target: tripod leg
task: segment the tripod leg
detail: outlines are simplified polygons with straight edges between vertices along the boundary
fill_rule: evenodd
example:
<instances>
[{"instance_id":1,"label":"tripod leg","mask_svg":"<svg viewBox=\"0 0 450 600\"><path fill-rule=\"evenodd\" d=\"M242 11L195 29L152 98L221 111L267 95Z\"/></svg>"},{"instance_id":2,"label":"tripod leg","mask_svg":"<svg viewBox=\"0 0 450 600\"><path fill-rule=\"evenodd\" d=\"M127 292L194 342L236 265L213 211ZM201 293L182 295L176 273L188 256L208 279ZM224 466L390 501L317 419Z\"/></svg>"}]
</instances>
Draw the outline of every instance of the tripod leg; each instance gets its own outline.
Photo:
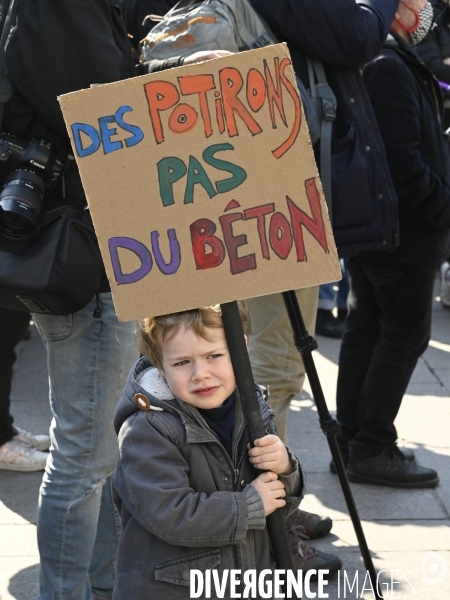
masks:
<instances>
[{"instance_id":1,"label":"tripod leg","mask_svg":"<svg viewBox=\"0 0 450 600\"><path fill-rule=\"evenodd\" d=\"M283 292L283 297L293 332L295 344L302 357L317 409L321 427L327 439L348 509L359 544L362 557L370 578L374 592L379 600L383 598L377 583L377 576L365 537L360 520L336 437L340 430L340 426L330 415L323 392L312 355L312 351L317 348L317 342L307 333L303 320L295 291Z\"/></svg>"}]
</instances>

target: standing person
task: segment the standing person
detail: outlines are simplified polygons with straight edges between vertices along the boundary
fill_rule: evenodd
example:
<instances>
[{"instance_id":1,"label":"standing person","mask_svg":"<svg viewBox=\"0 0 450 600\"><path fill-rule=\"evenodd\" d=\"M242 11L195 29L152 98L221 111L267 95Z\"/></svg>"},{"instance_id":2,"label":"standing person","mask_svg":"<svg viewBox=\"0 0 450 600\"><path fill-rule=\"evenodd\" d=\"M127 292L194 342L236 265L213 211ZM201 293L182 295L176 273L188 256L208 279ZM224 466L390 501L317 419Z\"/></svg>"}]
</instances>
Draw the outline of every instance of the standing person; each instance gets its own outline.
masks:
<instances>
[{"instance_id":1,"label":"standing person","mask_svg":"<svg viewBox=\"0 0 450 600\"><path fill-rule=\"evenodd\" d=\"M434 18L436 25L432 28L421 42L417 44L417 52L420 58L437 78L440 81L450 84L450 12L448 8L448 0L431 0L430 3L433 8Z\"/></svg>"},{"instance_id":2,"label":"standing person","mask_svg":"<svg viewBox=\"0 0 450 600\"><path fill-rule=\"evenodd\" d=\"M133 324L118 322L107 280L104 273L99 285L98 296L79 312L65 316L38 314L32 315L46 346L50 384L50 403L53 416L50 433L52 445L40 491L37 522L37 531L40 559L40 600L75 600L108 599L112 597L118 530L118 517L113 508L110 481L117 452L117 441L113 427L113 414L128 371L138 356L134 343ZM15 91L4 105L3 130L26 141L37 137L53 144L57 155L64 159L72 152L69 138L58 102L58 96L96 84L107 83L134 76L134 64L116 0L60 0L56 3L50 0L11 0L11 27L5 51L7 75ZM44 196L43 210L69 204L83 211L86 201L77 167L73 161L56 188ZM1 0L0 11L2 27L9 1Z\"/></svg>"},{"instance_id":3,"label":"standing person","mask_svg":"<svg viewBox=\"0 0 450 600\"><path fill-rule=\"evenodd\" d=\"M349 310L340 354L337 393L337 414L347 446L348 476L351 481L406 488L435 486L439 480L436 471L418 465L396 447L397 435L394 422L418 359L428 346L431 330L431 314L433 289L437 268L447 255L450 242L450 168L448 142L443 136L441 120L442 101L437 82L415 53L413 46L420 41L432 25L433 10L426 0L401 1L393 21L391 33L380 55L365 68L364 78L376 115L387 153L390 169L399 200L400 220L400 246L390 253L365 253L350 259L348 267L350 280Z\"/></svg>"},{"instance_id":4,"label":"standing person","mask_svg":"<svg viewBox=\"0 0 450 600\"><path fill-rule=\"evenodd\" d=\"M448 6L448 0L431 0L435 17L436 24L425 37L424 40L417 45L417 51L421 59L440 82L443 82L450 86L450 9ZM449 255L444 263L440 267L440 299L441 305L445 308L450 308L450 248ZM444 95L444 129L447 130L450 126L450 92L448 89Z\"/></svg>"},{"instance_id":5,"label":"standing person","mask_svg":"<svg viewBox=\"0 0 450 600\"><path fill-rule=\"evenodd\" d=\"M274 569L265 517L278 508L286 515L297 507L304 493L304 479L299 461L278 437L274 416L257 385L256 390L262 419L268 435L255 441L255 447L249 450L249 435L245 423L223 325L220 306L216 305L142 320L142 345L145 355L133 368L116 412L115 423L120 442L120 449L114 481L120 500L120 508L124 527L118 554L118 569L114 600L144 600L155 597L173 600L189 598L190 573L195 569L215 569L221 581L230 569L268 571ZM239 302L239 310L244 328L248 318L244 302ZM225 597L230 597L230 586L226 585Z\"/></svg>"},{"instance_id":6,"label":"standing person","mask_svg":"<svg viewBox=\"0 0 450 600\"><path fill-rule=\"evenodd\" d=\"M0 306L0 470L23 471L37 471L44 470L48 454L43 451L48 450L50 443L49 435L34 435L13 425L14 420L10 412L10 397L14 363L16 359L15 347L23 339L29 325L30 317L29 313L12 310Z\"/></svg>"},{"instance_id":7,"label":"standing person","mask_svg":"<svg viewBox=\"0 0 450 600\"><path fill-rule=\"evenodd\" d=\"M333 123L331 153L332 221L336 243L341 256L348 256L363 249L390 251L397 244L397 201L388 169L382 142L370 102L359 70L381 50L400 0L376 0L368 1L350 0L252 0L253 5L266 21L279 40L288 43L295 71L308 89L309 85L307 57L322 61L328 81L337 99L336 117ZM293 334L281 294L275 294L249 300L251 326L249 341L249 352L256 380L270 387L270 404L276 416L281 438L286 442L286 418L291 400L301 392L305 376L303 361L294 344ZM317 310L318 287L311 287L296 291L305 326L310 334L314 333ZM325 523L321 517L298 511L290 518L294 523L305 526L307 534ZM320 143L314 148L318 165L320 163ZM332 522L328 517L322 535L331 529Z\"/></svg>"},{"instance_id":8,"label":"standing person","mask_svg":"<svg viewBox=\"0 0 450 600\"><path fill-rule=\"evenodd\" d=\"M276 4L269 0L252 0L253 5L267 22L277 37L288 44L296 74L309 87L307 57L322 61L330 85L337 99L337 109L332 134L332 154L333 230L340 255L350 255L363 249L378 250L390 250L397 244L397 227L396 198L390 177L382 142L366 90L359 70L380 51L400 0L374 0L370 3L351 0L301 0L277 0ZM303 363L292 338L292 332L281 295L276 294L250 300L251 333L249 337L249 351L256 379L264 384L270 385L272 406L276 414L281 438L286 440L286 415L291 399L301 391L305 375ZM305 323L310 334L314 332L317 309L317 288L306 288L296 292ZM315 151L318 164L320 164L320 144L316 144Z\"/></svg>"}]
</instances>

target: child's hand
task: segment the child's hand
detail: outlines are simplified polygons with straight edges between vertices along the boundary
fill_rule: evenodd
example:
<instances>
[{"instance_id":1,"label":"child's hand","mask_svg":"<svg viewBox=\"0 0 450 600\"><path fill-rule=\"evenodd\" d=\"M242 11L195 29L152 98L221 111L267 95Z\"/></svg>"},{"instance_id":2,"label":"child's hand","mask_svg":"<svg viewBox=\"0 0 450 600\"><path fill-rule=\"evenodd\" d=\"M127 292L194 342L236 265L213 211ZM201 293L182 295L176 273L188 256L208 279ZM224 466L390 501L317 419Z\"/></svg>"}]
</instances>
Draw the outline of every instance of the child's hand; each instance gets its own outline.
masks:
<instances>
[{"instance_id":1,"label":"child's hand","mask_svg":"<svg viewBox=\"0 0 450 600\"><path fill-rule=\"evenodd\" d=\"M284 444L278 436L271 434L255 440L255 447L249 449L250 462L257 468L261 470L271 471L279 475L287 475L292 472L293 467Z\"/></svg>"},{"instance_id":2,"label":"child's hand","mask_svg":"<svg viewBox=\"0 0 450 600\"><path fill-rule=\"evenodd\" d=\"M286 494L284 488L284 484L280 481L275 473L269 471L261 474L250 484L257 490L263 502L266 517L277 509L285 506L286 502L283 498Z\"/></svg>"}]
</instances>

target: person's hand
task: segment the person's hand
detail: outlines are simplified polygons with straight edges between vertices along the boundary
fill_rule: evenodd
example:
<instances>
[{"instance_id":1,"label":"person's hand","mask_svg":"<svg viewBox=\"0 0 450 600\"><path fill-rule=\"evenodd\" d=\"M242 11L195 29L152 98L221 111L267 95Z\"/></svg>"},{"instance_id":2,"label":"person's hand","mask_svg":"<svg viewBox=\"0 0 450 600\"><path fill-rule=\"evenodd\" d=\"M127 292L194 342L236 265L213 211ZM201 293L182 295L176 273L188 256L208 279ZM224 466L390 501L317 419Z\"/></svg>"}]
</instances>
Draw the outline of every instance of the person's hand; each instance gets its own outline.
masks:
<instances>
[{"instance_id":1,"label":"person's hand","mask_svg":"<svg viewBox=\"0 0 450 600\"><path fill-rule=\"evenodd\" d=\"M450 57L448 57L443 60L443 61L446 65L450 65Z\"/></svg>"},{"instance_id":2,"label":"person's hand","mask_svg":"<svg viewBox=\"0 0 450 600\"><path fill-rule=\"evenodd\" d=\"M213 51L200 51L193 54L184 58L183 66L197 63L207 61L214 59L221 58L232 54L234 53L224 50L217 50Z\"/></svg>"},{"instance_id":3,"label":"person's hand","mask_svg":"<svg viewBox=\"0 0 450 600\"><path fill-rule=\"evenodd\" d=\"M250 484L257 490L263 502L266 517L277 509L285 506L286 502L284 499L286 493L284 489L284 484L280 481L275 473L269 471L261 474Z\"/></svg>"},{"instance_id":4,"label":"person's hand","mask_svg":"<svg viewBox=\"0 0 450 600\"><path fill-rule=\"evenodd\" d=\"M267 471L271 471L279 475L287 475L292 472L293 467L285 446L281 439L275 435L271 434L255 440L255 447L249 449L250 462L258 469Z\"/></svg>"}]
</instances>

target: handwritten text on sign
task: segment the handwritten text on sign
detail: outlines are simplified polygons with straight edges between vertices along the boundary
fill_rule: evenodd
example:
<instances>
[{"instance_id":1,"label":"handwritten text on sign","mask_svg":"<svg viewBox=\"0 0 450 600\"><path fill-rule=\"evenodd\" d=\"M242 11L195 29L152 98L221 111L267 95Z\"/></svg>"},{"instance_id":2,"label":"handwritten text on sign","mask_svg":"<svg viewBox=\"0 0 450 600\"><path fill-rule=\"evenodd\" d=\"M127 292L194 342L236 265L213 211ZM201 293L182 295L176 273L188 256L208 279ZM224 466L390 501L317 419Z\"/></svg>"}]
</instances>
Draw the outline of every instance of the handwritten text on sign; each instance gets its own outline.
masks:
<instances>
[{"instance_id":1,"label":"handwritten text on sign","mask_svg":"<svg viewBox=\"0 0 450 600\"><path fill-rule=\"evenodd\" d=\"M60 102L68 125L120 317L124 320L311 285L339 278L338 261L326 213L289 56L283 44L194 66L184 67L64 96Z\"/></svg>"}]
</instances>

